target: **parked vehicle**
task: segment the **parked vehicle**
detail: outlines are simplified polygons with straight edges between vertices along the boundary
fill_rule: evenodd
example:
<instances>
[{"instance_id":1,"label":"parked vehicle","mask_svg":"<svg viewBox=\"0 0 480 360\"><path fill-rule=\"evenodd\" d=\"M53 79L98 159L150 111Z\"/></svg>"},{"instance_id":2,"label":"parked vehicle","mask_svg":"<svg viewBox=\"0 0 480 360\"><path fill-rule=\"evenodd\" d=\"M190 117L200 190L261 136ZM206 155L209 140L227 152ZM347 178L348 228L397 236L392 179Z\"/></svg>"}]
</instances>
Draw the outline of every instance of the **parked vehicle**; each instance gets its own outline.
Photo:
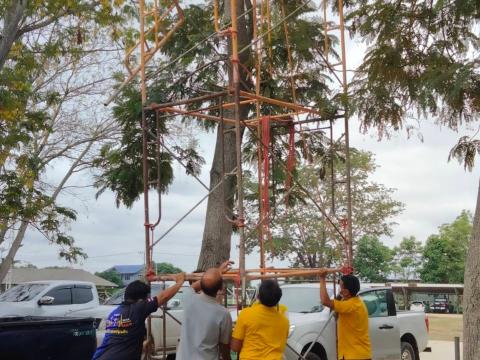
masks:
<instances>
[{"instance_id":1,"label":"parked vehicle","mask_svg":"<svg viewBox=\"0 0 480 360\"><path fill-rule=\"evenodd\" d=\"M369 317L369 329L373 355L373 360L396 360L400 359L419 360L419 353L427 348L428 336L428 319L424 312L402 311L397 311L391 288L363 288L359 294L367 306ZM285 356L286 360L298 360L298 354L304 353L313 342L313 349L306 359L313 360L332 360L337 359L336 350L336 327L334 319L330 319L330 310L321 305L319 297L319 284L294 284L282 286L283 295L281 302L289 308L290 330ZM325 329L317 340L318 333L325 325ZM332 296L333 289L329 289Z\"/></svg>"},{"instance_id":2,"label":"parked vehicle","mask_svg":"<svg viewBox=\"0 0 480 360\"><path fill-rule=\"evenodd\" d=\"M10 317L0 318L0 358L7 360L37 360L41 359L56 360L82 360L91 359L96 348L94 319L84 319L45 317L28 317Z\"/></svg>"},{"instance_id":3,"label":"parked vehicle","mask_svg":"<svg viewBox=\"0 0 480 360\"><path fill-rule=\"evenodd\" d=\"M448 300L444 298L437 298L433 300L435 301L434 302L431 307L431 311L437 313L448 313L449 311L449 307Z\"/></svg>"},{"instance_id":4,"label":"parked vehicle","mask_svg":"<svg viewBox=\"0 0 480 360\"><path fill-rule=\"evenodd\" d=\"M23 283L13 287L4 293L0 295L0 317L7 316L65 316L74 311L99 307L99 302L97 290L94 284L89 282L57 280L59 281L39 281Z\"/></svg>"},{"instance_id":5,"label":"parked vehicle","mask_svg":"<svg viewBox=\"0 0 480 360\"><path fill-rule=\"evenodd\" d=\"M421 311L426 312L426 306L424 302L420 301L412 301L410 305L410 310L413 311Z\"/></svg>"}]
</instances>

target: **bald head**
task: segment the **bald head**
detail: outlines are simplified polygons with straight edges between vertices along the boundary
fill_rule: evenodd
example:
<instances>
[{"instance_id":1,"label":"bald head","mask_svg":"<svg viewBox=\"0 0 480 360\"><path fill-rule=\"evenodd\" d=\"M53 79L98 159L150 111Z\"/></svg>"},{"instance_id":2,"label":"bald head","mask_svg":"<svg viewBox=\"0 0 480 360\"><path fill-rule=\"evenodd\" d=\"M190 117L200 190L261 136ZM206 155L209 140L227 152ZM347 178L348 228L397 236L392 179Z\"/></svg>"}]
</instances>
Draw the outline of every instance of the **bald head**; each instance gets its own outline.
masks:
<instances>
[{"instance_id":1,"label":"bald head","mask_svg":"<svg viewBox=\"0 0 480 360\"><path fill-rule=\"evenodd\" d=\"M209 268L203 275L200 283L202 291L207 295L212 297L216 297L218 291L222 289L223 284L222 275L218 268Z\"/></svg>"}]
</instances>

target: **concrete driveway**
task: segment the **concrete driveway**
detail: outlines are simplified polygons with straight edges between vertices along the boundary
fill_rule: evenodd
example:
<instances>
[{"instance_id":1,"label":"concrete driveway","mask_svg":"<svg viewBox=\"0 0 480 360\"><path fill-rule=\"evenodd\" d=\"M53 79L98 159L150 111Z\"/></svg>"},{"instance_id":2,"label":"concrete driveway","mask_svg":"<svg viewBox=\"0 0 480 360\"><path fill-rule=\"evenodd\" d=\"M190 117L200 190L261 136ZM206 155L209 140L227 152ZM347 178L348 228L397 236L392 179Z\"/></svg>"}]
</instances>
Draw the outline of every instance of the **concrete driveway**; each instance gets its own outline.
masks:
<instances>
[{"instance_id":1,"label":"concrete driveway","mask_svg":"<svg viewBox=\"0 0 480 360\"><path fill-rule=\"evenodd\" d=\"M429 353L423 351L420 355L420 360L454 360L455 358L454 342L450 341L430 340L429 345L433 351ZM462 343L460 343L460 347L461 355L460 359L462 359Z\"/></svg>"}]
</instances>

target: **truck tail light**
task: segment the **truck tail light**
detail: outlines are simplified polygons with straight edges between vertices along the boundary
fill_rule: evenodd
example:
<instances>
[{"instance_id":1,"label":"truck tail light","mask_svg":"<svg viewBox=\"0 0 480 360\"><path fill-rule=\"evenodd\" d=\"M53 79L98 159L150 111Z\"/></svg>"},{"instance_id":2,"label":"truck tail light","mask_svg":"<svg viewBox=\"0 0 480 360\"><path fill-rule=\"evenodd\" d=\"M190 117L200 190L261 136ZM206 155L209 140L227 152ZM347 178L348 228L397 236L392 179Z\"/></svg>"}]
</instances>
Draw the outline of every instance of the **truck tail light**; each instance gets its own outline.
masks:
<instances>
[{"instance_id":1,"label":"truck tail light","mask_svg":"<svg viewBox=\"0 0 480 360\"><path fill-rule=\"evenodd\" d=\"M428 315L425 315L425 323L427 331L428 334L429 332L429 320Z\"/></svg>"}]
</instances>

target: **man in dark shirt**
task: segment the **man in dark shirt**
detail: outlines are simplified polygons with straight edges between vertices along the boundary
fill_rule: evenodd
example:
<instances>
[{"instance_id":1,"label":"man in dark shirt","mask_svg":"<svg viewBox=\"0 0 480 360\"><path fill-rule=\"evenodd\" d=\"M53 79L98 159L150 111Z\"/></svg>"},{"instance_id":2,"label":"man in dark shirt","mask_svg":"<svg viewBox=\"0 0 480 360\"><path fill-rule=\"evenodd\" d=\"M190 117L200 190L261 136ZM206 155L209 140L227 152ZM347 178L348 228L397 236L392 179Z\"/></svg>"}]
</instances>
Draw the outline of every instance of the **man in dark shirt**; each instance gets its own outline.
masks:
<instances>
[{"instance_id":1,"label":"man in dark shirt","mask_svg":"<svg viewBox=\"0 0 480 360\"><path fill-rule=\"evenodd\" d=\"M123 303L111 313L106 321L106 333L102 343L97 349L92 360L138 360L141 358L143 342L146 335L145 320L149 315L157 310L159 306L164 304L176 294L185 280L185 274L181 273L176 276L176 284L161 292L156 296L151 298L147 298L150 291L150 286L138 280L131 283L126 287Z\"/></svg>"}]
</instances>

